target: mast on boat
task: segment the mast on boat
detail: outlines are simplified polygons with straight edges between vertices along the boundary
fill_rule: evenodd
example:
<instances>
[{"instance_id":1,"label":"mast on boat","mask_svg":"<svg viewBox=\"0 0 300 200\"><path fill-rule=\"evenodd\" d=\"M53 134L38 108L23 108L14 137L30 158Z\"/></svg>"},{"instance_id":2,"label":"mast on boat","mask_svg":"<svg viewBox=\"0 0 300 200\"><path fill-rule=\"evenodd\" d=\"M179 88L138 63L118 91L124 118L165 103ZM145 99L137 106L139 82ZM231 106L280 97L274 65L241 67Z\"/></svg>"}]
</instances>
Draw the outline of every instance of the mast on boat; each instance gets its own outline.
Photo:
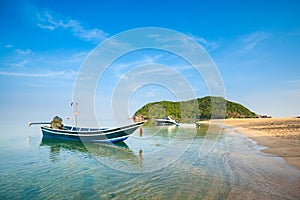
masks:
<instances>
[{"instance_id":1,"label":"mast on boat","mask_svg":"<svg viewBox=\"0 0 300 200\"><path fill-rule=\"evenodd\" d=\"M73 108L74 109L75 123L75 127L77 127L78 123L78 113L79 115L78 108L78 104L79 103L75 102L75 109ZM74 102L72 100L71 106L73 107L74 106Z\"/></svg>"}]
</instances>

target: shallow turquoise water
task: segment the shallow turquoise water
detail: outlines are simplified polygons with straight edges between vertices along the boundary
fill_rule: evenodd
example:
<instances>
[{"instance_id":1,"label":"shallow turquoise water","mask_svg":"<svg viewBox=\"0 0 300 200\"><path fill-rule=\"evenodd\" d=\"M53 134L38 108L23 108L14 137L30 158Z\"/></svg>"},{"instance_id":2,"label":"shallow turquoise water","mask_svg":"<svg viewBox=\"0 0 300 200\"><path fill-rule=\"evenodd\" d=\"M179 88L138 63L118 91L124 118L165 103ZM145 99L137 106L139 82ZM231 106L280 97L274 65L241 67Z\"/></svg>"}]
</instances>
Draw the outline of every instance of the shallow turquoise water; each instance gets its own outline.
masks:
<instances>
[{"instance_id":1,"label":"shallow turquoise water","mask_svg":"<svg viewBox=\"0 0 300 200\"><path fill-rule=\"evenodd\" d=\"M0 156L1 160L0 173L0 199L201 199L205 198L214 199L221 199L232 198L232 193L236 188L246 186L255 191L265 193L271 193L279 199L285 194L276 194L282 192L267 187L262 190L254 186L265 181L257 178L255 185L247 172L248 168L239 164L250 151L245 148L243 153L239 148L240 145L234 145L238 140L232 136L218 133L219 129L215 129L216 134L204 135L208 128L203 126L201 132L193 127L178 128L143 127L143 137L139 138L139 131L123 143L117 145L101 144L83 144L75 142L66 142L42 139L39 128L23 129L7 127L2 128L6 134L1 134ZM268 168L268 169L252 164L257 167L254 177L265 173L261 170L275 172ZM276 174L267 174L265 178L274 181L272 177L281 176L280 171ZM248 158L250 163L252 158L264 159L258 156L252 156ZM298 195L290 195L288 199L292 199ZM287 171L288 175L292 175L293 171ZM248 144L246 139L242 144ZM284 170L292 170L288 168Z\"/></svg>"}]
</instances>

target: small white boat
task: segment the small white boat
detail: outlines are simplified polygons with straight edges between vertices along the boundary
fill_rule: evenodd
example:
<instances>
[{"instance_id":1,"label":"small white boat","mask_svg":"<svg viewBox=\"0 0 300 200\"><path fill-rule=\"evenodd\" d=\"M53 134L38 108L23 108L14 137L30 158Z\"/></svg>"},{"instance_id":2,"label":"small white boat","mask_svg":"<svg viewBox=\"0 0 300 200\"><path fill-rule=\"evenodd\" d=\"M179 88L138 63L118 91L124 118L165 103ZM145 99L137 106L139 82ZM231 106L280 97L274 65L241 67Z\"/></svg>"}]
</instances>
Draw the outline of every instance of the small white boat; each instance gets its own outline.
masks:
<instances>
[{"instance_id":1,"label":"small white boat","mask_svg":"<svg viewBox=\"0 0 300 200\"><path fill-rule=\"evenodd\" d=\"M155 119L155 121L156 121L158 125L174 125L178 126L180 125L179 122L174 119L173 119L169 116L167 116L159 119Z\"/></svg>"}]
</instances>

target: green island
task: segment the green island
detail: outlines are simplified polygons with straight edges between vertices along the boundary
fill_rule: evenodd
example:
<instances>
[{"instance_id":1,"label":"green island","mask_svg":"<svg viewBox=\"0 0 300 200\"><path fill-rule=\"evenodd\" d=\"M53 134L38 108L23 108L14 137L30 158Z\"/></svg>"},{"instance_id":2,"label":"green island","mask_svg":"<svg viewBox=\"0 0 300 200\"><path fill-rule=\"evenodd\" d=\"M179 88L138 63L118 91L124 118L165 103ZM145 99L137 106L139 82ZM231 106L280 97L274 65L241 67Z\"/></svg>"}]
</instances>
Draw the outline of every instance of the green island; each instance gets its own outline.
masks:
<instances>
[{"instance_id":1,"label":"green island","mask_svg":"<svg viewBox=\"0 0 300 200\"><path fill-rule=\"evenodd\" d=\"M194 99L186 101L181 101L177 102L167 101L153 102L145 105L137 111L135 112L134 116L142 116L146 119L160 118L166 116L170 116L180 122L192 122L196 120L216 119L227 118L254 118L258 117L258 115L239 103L232 102L220 97L206 96L206 97Z\"/></svg>"}]
</instances>

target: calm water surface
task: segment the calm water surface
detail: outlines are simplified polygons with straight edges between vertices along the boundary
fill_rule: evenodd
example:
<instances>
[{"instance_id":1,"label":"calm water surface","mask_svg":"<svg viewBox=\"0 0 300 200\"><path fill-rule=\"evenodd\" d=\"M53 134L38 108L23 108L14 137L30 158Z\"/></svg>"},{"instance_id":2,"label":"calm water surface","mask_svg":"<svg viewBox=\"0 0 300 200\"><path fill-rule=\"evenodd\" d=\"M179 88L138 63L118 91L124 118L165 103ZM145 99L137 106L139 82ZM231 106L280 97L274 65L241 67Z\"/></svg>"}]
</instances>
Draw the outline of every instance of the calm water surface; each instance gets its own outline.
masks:
<instances>
[{"instance_id":1,"label":"calm water surface","mask_svg":"<svg viewBox=\"0 0 300 200\"><path fill-rule=\"evenodd\" d=\"M241 135L232 134L235 130L227 129L221 134L216 134L221 130L215 126L215 134L205 135L208 127L202 126L201 130L196 130L193 126L177 127L143 127L143 137L139 138L139 131L123 143L115 145L103 144L83 144L75 142L65 142L41 138L41 133L38 127L27 129L8 126L2 127L0 153L1 162L0 171L0 199L205 199L233 199L242 197L242 194L254 195L251 193L265 195L274 199L296 199L300 196L293 186L288 191L281 184L283 180L287 186L292 186L299 180L299 171L285 164L281 158L277 158L261 153L257 145Z\"/></svg>"}]
</instances>

